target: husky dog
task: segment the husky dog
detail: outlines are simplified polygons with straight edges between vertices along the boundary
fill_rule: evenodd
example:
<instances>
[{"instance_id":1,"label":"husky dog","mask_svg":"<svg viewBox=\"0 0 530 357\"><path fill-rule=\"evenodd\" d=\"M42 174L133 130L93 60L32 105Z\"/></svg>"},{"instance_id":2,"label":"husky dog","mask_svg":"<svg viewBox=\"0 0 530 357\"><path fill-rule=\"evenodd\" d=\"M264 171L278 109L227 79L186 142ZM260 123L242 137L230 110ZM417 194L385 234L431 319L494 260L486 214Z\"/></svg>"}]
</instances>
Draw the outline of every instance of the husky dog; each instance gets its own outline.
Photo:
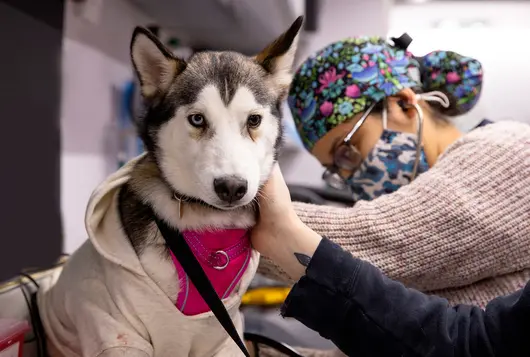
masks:
<instances>
[{"instance_id":1,"label":"husky dog","mask_svg":"<svg viewBox=\"0 0 530 357\"><path fill-rule=\"evenodd\" d=\"M138 131L146 147L146 153L132 161L112 176L95 191L87 209L86 224L90 240L73 255L56 284L50 290L39 293L39 307L44 326L54 350L65 356L236 356L242 354L210 312L188 316L178 313L175 305L186 281L180 274L154 221L154 214L180 231L196 232L229 229L250 229L256 220L256 201L260 188L267 180L272 170L282 138L280 103L287 97L299 31L303 21L300 16L288 30L257 55L250 57L234 52L203 52L195 54L187 61L177 58L148 30L136 27L131 43L131 57L146 105L145 115L138 122ZM238 309L241 298L257 268L258 252L249 251L245 275L230 294L223 296L225 305L240 332L242 324Z\"/></svg>"},{"instance_id":2,"label":"husky dog","mask_svg":"<svg viewBox=\"0 0 530 357\"><path fill-rule=\"evenodd\" d=\"M159 259L168 254L164 241L155 228L152 216L144 209L150 205L177 228L181 230L232 228L251 228L255 222L255 204L260 187L266 182L275 162L282 139L281 103L286 97L292 77L291 72L302 18L298 18L286 32L255 57L249 57L233 52L202 52L195 55L187 62L174 57L147 29L136 28L131 44L131 57L141 88L141 92L148 106L145 116L140 122L139 131L148 153L137 165L133 172L131 181L122 188L119 206L123 226L144 268L171 298L175 298L177 291L172 263L167 259Z\"/></svg>"}]
</instances>

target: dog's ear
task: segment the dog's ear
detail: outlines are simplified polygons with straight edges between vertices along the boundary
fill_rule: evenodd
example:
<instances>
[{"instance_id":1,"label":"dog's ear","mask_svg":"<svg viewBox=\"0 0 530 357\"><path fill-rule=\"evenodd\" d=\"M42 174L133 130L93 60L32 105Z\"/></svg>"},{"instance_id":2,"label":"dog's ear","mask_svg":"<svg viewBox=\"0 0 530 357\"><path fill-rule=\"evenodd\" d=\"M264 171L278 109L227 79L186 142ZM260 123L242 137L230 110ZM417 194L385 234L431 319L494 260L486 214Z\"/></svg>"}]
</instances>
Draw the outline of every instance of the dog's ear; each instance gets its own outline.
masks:
<instances>
[{"instance_id":1,"label":"dog's ear","mask_svg":"<svg viewBox=\"0 0 530 357\"><path fill-rule=\"evenodd\" d=\"M256 61L270 74L278 89L282 94L282 96L286 94L292 79L292 68L298 43L299 33L303 23L303 16L299 16L293 23L288 30L271 43L255 57Z\"/></svg>"},{"instance_id":2,"label":"dog's ear","mask_svg":"<svg viewBox=\"0 0 530 357\"><path fill-rule=\"evenodd\" d=\"M174 77L183 71L186 67L186 63L184 60L174 57L170 51L161 43L155 35L148 30L142 27L136 27L133 33L130 48L132 63L141 85L141 92L147 100L165 92L169 87Z\"/></svg>"}]
</instances>

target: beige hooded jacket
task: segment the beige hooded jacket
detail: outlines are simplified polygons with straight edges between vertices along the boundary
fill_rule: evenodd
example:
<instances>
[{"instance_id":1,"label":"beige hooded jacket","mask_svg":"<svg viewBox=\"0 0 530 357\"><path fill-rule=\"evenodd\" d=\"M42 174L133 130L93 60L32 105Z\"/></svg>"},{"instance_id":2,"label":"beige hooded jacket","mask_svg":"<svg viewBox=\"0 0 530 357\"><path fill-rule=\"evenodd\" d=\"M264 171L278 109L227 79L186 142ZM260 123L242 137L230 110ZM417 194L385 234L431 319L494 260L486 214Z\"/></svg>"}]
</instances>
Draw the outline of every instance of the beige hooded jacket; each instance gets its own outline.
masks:
<instances>
[{"instance_id":1,"label":"beige hooded jacket","mask_svg":"<svg viewBox=\"0 0 530 357\"><path fill-rule=\"evenodd\" d=\"M117 199L120 188L128 179L137 158L112 175L95 190L89 202L86 217L86 224L89 240L73 254L56 283L50 289L39 291L38 302L41 318L52 349L67 357L128 356L134 357L223 356L240 356L241 353L211 312L193 316L184 316L153 280L145 272L127 237L122 230L117 207ZM238 329L242 333L242 319L238 310L241 296L246 290L257 268L259 255L255 250L238 287L224 302Z\"/></svg>"}]
</instances>

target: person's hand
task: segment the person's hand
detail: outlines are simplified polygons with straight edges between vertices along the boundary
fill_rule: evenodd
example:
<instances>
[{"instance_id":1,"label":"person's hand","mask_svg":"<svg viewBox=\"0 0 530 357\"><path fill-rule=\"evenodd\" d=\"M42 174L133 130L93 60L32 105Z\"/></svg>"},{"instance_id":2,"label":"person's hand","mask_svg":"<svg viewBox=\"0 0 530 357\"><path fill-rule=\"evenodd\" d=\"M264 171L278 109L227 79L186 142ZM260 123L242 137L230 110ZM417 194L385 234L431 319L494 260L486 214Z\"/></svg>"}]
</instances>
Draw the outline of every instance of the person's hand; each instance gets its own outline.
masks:
<instances>
[{"instance_id":1,"label":"person's hand","mask_svg":"<svg viewBox=\"0 0 530 357\"><path fill-rule=\"evenodd\" d=\"M259 193L259 217L257 225L252 229L252 244L255 249L266 256L270 256L271 251L276 248L279 240L285 239L286 235L298 229L303 225L294 210L289 191L282 174L276 163L268 181Z\"/></svg>"},{"instance_id":2,"label":"person's hand","mask_svg":"<svg viewBox=\"0 0 530 357\"><path fill-rule=\"evenodd\" d=\"M311 258L322 238L303 223L298 217L291 202L290 193L278 166L275 165L271 176L259 194L259 217L258 222L251 232L251 240L254 248L277 263L292 278L296 280L305 272L306 264L302 264L300 257ZM302 259L305 263L308 259Z\"/></svg>"}]
</instances>

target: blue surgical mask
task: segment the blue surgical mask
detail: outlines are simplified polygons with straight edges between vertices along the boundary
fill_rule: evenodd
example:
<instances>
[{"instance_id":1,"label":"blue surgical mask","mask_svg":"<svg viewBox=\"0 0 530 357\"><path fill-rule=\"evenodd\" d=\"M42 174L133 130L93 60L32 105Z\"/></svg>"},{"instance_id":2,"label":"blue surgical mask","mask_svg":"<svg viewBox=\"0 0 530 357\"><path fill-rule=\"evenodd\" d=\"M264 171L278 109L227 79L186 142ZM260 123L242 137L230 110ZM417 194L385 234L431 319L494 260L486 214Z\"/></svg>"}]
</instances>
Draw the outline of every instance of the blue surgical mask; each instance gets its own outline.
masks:
<instances>
[{"instance_id":1,"label":"blue surgical mask","mask_svg":"<svg viewBox=\"0 0 530 357\"><path fill-rule=\"evenodd\" d=\"M410 183L420 174L428 170L429 168L421 141L423 130L423 114L420 106L414 105L418 112L417 133L415 134L394 131L387 128L387 112L386 105L383 111L383 133L378 141L361 165L347 181L351 189L354 200L372 200L382 195L394 192L401 187ZM418 95L418 99L429 101L437 101L446 107L450 104L448 98L438 91Z\"/></svg>"},{"instance_id":2,"label":"blue surgical mask","mask_svg":"<svg viewBox=\"0 0 530 357\"><path fill-rule=\"evenodd\" d=\"M402 186L409 184L416 176L430 169L429 168L423 148L420 151L420 159L415 173L414 170L418 144L417 135L413 134L393 131L385 128L379 140L363 162L358 170L348 179L348 183L351 188L354 201L363 200L372 200L382 195L394 192Z\"/></svg>"}]
</instances>

